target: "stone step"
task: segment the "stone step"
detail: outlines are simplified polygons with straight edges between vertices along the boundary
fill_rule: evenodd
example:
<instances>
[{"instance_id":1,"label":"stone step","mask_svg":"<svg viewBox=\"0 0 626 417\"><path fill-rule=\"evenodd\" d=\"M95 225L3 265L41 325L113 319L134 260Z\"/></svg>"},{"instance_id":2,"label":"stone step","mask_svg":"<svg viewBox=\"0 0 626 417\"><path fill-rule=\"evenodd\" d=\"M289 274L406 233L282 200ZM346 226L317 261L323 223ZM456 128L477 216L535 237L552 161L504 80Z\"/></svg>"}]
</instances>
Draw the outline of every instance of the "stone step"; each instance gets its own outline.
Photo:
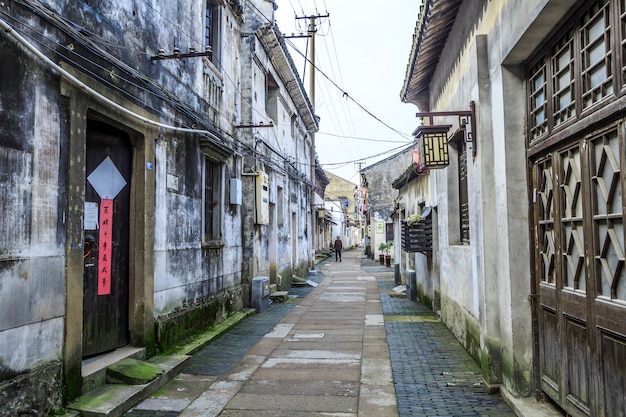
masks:
<instances>
[{"instance_id":1,"label":"stone step","mask_svg":"<svg viewBox=\"0 0 626 417\"><path fill-rule=\"evenodd\" d=\"M116 368L131 368L135 366L143 369L142 374L146 369L150 370L149 374L156 369L159 370L153 379L147 380L142 384L123 384L119 383L103 385L89 392L67 406L69 410L78 411L82 417L119 417L152 394L182 371L192 356L185 355L156 356L142 364L131 364L129 359L123 359L124 365ZM139 378L133 382L142 382ZM136 373L127 371L130 375Z\"/></svg>"},{"instance_id":2,"label":"stone step","mask_svg":"<svg viewBox=\"0 0 626 417\"><path fill-rule=\"evenodd\" d=\"M87 359L83 361L82 372L82 395L98 387L106 384L107 374L107 367L120 361L126 358L131 358L144 360L146 356L146 349L130 346L126 346L97 357Z\"/></svg>"},{"instance_id":3,"label":"stone step","mask_svg":"<svg viewBox=\"0 0 626 417\"><path fill-rule=\"evenodd\" d=\"M161 367L151 363L131 358L126 358L118 362L107 367L107 383L110 384L135 385L145 385L157 378L163 371Z\"/></svg>"},{"instance_id":4,"label":"stone step","mask_svg":"<svg viewBox=\"0 0 626 417\"><path fill-rule=\"evenodd\" d=\"M270 294L270 299L277 302L284 302L288 300L288 292L286 291L276 291Z\"/></svg>"}]
</instances>

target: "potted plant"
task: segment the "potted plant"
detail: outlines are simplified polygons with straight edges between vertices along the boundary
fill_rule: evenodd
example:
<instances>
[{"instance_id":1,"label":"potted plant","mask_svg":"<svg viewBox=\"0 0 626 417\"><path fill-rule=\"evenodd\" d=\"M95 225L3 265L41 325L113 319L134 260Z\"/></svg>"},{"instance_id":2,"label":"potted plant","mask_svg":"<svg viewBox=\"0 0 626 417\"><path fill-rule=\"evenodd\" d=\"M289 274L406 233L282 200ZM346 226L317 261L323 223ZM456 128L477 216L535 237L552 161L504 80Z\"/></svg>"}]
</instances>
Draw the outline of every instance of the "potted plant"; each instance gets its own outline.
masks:
<instances>
[{"instance_id":1,"label":"potted plant","mask_svg":"<svg viewBox=\"0 0 626 417\"><path fill-rule=\"evenodd\" d=\"M422 220L422 219L421 215L417 214L412 214L406 218L406 224L410 227Z\"/></svg>"},{"instance_id":2,"label":"potted plant","mask_svg":"<svg viewBox=\"0 0 626 417\"><path fill-rule=\"evenodd\" d=\"M379 255L379 259L380 265L384 265L385 261L385 257L386 251L385 253L387 246L387 242L381 242L378 248L380 252Z\"/></svg>"},{"instance_id":3,"label":"potted plant","mask_svg":"<svg viewBox=\"0 0 626 417\"><path fill-rule=\"evenodd\" d=\"M384 250L385 254L385 263L387 267L391 267L391 256L390 252L392 247L393 247L393 242L389 241L385 243L387 244L386 245Z\"/></svg>"}]
</instances>

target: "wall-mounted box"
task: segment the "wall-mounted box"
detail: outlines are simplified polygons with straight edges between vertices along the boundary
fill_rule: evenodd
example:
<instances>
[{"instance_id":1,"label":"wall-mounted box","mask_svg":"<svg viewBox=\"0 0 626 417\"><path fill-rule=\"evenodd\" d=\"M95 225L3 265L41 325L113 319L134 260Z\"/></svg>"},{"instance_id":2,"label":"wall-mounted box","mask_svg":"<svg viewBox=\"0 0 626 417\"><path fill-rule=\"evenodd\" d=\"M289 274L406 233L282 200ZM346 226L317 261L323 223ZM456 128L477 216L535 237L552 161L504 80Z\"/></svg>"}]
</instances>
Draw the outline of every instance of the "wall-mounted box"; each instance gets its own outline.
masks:
<instances>
[{"instance_id":1,"label":"wall-mounted box","mask_svg":"<svg viewBox=\"0 0 626 417\"><path fill-rule=\"evenodd\" d=\"M264 172L258 172L256 177L255 198L255 224L269 224L269 176Z\"/></svg>"},{"instance_id":2,"label":"wall-mounted box","mask_svg":"<svg viewBox=\"0 0 626 417\"><path fill-rule=\"evenodd\" d=\"M242 180L235 178L231 178L229 181L230 198L229 201L231 205L242 205Z\"/></svg>"},{"instance_id":3,"label":"wall-mounted box","mask_svg":"<svg viewBox=\"0 0 626 417\"><path fill-rule=\"evenodd\" d=\"M265 310L269 307L270 295L270 282L269 277L261 277L254 277L252 281L251 302L252 307L256 309L259 313Z\"/></svg>"}]
</instances>

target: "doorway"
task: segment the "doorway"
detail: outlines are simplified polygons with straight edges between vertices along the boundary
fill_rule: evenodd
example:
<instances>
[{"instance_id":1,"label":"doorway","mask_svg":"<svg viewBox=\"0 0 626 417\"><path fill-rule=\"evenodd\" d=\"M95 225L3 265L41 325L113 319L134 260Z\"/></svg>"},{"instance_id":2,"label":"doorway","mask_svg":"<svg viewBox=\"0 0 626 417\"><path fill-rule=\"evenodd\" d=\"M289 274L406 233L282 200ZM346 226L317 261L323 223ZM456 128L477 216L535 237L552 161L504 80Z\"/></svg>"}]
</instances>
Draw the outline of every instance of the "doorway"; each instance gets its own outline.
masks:
<instances>
[{"instance_id":1,"label":"doorway","mask_svg":"<svg viewBox=\"0 0 626 417\"><path fill-rule=\"evenodd\" d=\"M129 343L129 239L132 150L128 134L103 122L88 121L86 138L85 203L84 226L85 240L84 244L83 305L83 358L110 351Z\"/></svg>"}]
</instances>

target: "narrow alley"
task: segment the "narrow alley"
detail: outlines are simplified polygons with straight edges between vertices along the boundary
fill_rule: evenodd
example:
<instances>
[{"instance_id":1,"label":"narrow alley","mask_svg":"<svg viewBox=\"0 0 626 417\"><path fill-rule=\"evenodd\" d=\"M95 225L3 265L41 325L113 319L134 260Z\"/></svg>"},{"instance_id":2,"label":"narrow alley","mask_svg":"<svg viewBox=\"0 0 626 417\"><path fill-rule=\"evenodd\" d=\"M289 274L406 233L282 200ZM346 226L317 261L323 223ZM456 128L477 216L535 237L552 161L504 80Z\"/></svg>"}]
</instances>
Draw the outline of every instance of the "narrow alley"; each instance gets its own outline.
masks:
<instances>
[{"instance_id":1,"label":"narrow alley","mask_svg":"<svg viewBox=\"0 0 626 417\"><path fill-rule=\"evenodd\" d=\"M343 262L327 261L318 266L318 274L308 277L319 286L292 288L289 302L272 304L266 311L252 316L197 353L183 373L125 415L129 417L150 416L160 417L311 416L486 416L495 417L516 415L498 394L488 395L481 385L480 369L441 322L427 309L405 298L390 296L395 284L392 270L363 257L360 249L344 252ZM530 416L555 416L536 408Z\"/></svg>"}]
</instances>

